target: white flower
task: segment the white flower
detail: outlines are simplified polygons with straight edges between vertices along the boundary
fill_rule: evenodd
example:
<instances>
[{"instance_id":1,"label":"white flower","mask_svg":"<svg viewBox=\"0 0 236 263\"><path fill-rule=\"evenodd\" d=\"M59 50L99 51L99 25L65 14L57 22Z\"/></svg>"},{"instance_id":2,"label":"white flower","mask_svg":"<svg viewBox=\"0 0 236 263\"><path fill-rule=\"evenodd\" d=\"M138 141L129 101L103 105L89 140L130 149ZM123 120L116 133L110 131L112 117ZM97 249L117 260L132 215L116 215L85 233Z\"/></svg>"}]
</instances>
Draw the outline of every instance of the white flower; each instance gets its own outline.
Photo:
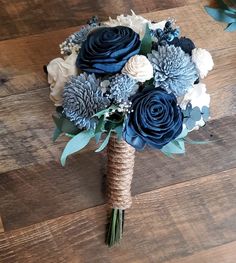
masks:
<instances>
[{"instance_id":1,"label":"white flower","mask_svg":"<svg viewBox=\"0 0 236 263\"><path fill-rule=\"evenodd\" d=\"M197 107L201 108L199 109L201 110L203 106L205 106L209 108L210 102L210 96L207 92L206 94L206 86L204 83L194 84L193 87L185 95L181 103L180 102L180 106L182 109L186 109L187 104L190 102L192 106L192 108ZM196 123L196 127L193 129L197 129L200 127L204 126L205 124L204 120L202 118L197 122Z\"/></svg>"},{"instance_id":2,"label":"white flower","mask_svg":"<svg viewBox=\"0 0 236 263\"><path fill-rule=\"evenodd\" d=\"M102 92L104 95L106 93L108 86L109 88L110 82L109 80L105 80L100 83L100 84Z\"/></svg>"},{"instance_id":3,"label":"white flower","mask_svg":"<svg viewBox=\"0 0 236 263\"><path fill-rule=\"evenodd\" d=\"M77 55L76 51L73 51L71 55L68 56L65 60L61 58L56 58L51 61L47 66L48 76L48 82L50 85L50 99L54 102L55 106L61 106L62 104L62 95L64 88L64 86L70 76L75 75L77 75L77 71L76 62Z\"/></svg>"},{"instance_id":4,"label":"white flower","mask_svg":"<svg viewBox=\"0 0 236 263\"><path fill-rule=\"evenodd\" d=\"M152 65L149 60L145 56L141 55L135 55L129 59L123 68L122 71L123 74L127 74L129 77L141 82L145 82L147 80L151 79L153 76L153 69Z\"/></svg>"},{"instance_id":5,"label":"white flower","mask_svg":"<svg viewBox=\"0 0 236 263\"><path fill-rule=\"evenodd\" d=\"M192 52L192 61L195 63L200 74L200 77L203 78L207 76L208 72L209 71L213 69L214 63L211 55L207 50L200 48L195 48Z\"/></svg>"},{"instance_id":6,"label":"white flower","mask_svg":"<svg viewBox=\"0 0 236 263\"><path fill-rule=\"evenodd\" d=\"M113 27L116 26L124 26L132 28L135 32L139 34L141 39L142 39L145 33L146 29L146 24L148 24L150 29L154 30L159 28L163 29L166 21L164 21L157 23L150 23L152 22L148 20L141 16L136 15L131 9L131 15L124 16L123 14L119 16L118 15L116 19L111 19L113 18L109 17L109 21L105 22L105 25Z\"/></svg>"}]
</instances>

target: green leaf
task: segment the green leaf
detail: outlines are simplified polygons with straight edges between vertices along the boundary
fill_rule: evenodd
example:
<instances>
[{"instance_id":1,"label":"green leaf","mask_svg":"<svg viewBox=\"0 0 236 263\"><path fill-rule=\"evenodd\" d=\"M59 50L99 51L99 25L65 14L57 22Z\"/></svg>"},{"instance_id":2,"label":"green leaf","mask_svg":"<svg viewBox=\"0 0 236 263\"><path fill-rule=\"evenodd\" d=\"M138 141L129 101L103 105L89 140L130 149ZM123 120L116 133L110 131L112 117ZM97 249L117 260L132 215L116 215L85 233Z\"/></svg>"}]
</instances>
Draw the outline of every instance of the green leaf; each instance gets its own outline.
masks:
<instances>
[{"instance_id":1,"label":"green leaf","mask_svg":"<svg viewBox=\"0 0 236 263\"><path fill-rule=\"evenodd\" d=\"M183 139L178 139L180 140L175 140L174 139L173 144L177 147L182 151L185 152L185 148L184 141Z\"/></svg>"},{"instance_id":2,"label":"green leaf","mask_svg":"<svg viewBox=\"0 0 236 263\"><path fill-rule=\"evenodd\" d=\"M161 150L163 154L165 154L167 157L175 159L174 158L174 156L170 153L166 152L162 150Z\"/></svg>"},{"instance_id":3,"label":"green leaf","mask_svg":"<svg viewBox=\"0 0 236 263\"><path fill-rule=\"evenodd\" d=\"M75 134L79 132L79 129L69 120L66 117L59 113L55 114L53 114L52 119L53 117L54 123L55 123L57 128L61 130L62 132L71 134Z\"/></svg>"},{"instance_id":4,"label":"green leaf","mask_svg":"<svg viewBox=\"0 0 236 263\"><path fill-rule=\"evenodd\" d=\"M62 166L65 166L65 163L68 156L79 151L85 147L89 142L92 137L94 137L94 130L88 130L84 131L83 131L76 135L69 141L64 149L64 150L61 157L61 162Z\"/></svg>"},{"instance_id":5,"label":"green leaf","mask_svg":"<svg viewBox=\"0 0 236 263\"><path fill-rule=\"evenodd\" d=\"M195 145L204 145L209 143L213 141L199 141L191 140L190 138L186 138L183 140L187 143Z\"/></svg>"},{"instance_id":6,"label":"green leaf","mask_svg":"<svg viewBox=\"0 0 236 263\"><path fill-rule=\"evenodd\" d=\"M226 5L228 7L222 9L224 9L230 11L234 13L236 13L236 9L230 6L235 6L236 5L236 1L234 0L226 0L228 1L223 1ZM221 0L217 0L219 1Z\"/></svg>"},{"instance_id":7,"label":"green leaf","mask_svg":"<svg viewBox=\"0 0 236 263\"><path fill-rule=\"evenodd\" d=\"M66 136L70 138L73 138L75 135L67 133L65 133Z\"/></svg>"},{"instance_id":8,"label":"green leaf","mask_svg":"<svg viewBox=\"0 0 236 263\"><path fill-rule=\"evenodd\" d=\"M95 133L95 134L103 131L104 129L105 124L104 120L104 116L101 116L99 119L99 120L96 126Z\"/></svg>"},{"instance_id":9,"label":"green leaf","mask_svg":"<svg viewBox=\"0 0 236 263\"><path fill-rule=\"evenodd\" d=\"M236 22L229 24L228 25L225 29L225 31L230 32L236 31Z\"/></svg>"},{"instance_id":10,"label":"green leaf","mask_svg":"<svg viewBox=\"0 0 236 263\"><path fill-rule=\"evenodd\" d=\"M59 114L53 114L52 116L53 120L56 125L57 128L61 129L62 124L63 120L61 115Z\"/></svg>"},{"instance_id":11,"label":"green leaf","mask_svg":"<svg viewBox=\"0 0 236 263\"><path fill-rule=\"evenodd\" d=\"M213 8L209 7L205 7L206 12L217 21L221 22L230 23L236 22L236 18L231 17L231 15L226 11L222 9Z\"/></svg>"},{"instance_id":12,"label":"green leaf","mask_svg":"<svg viewBox=\"0 0 236 263\"><path fill-rule=\"evenodd\" d=\"M228 9L228 7L226 3L222 0L216 0L217 3L220 8L224 9Z\"/></svg>"},{"instance_id":13,"label":"green leaf","mask_svg":"<svg viewBox=\"0 0 236 263\"><path fill-rule=\"evenodd\" d=\"M123 125L120 125L116 127L115 130L117 134L117 138L119 142L122 138L123 129Z\"/></svg>"},{"instance_id":14,"label":"green leaf","mask_svg":"<svg viewBox=\"0 0 236 263\"><path fill-rule=\"evenodd\" d=\"M95 138L96 144L98 144L100 140L102 133L103 132L99 132L95 133Z\"/></svg>"},{"instance_id":15,"label":"green leaf","mask_svg":"<svg viewBox=\"0 0 236 263\"><path fill-rule=\"evenodd\" d=\"M232 18L236 18L236 10L232 11L233 10L224 10L225 14L226 14Z\"/></svg>"},{"instance_id":16,"label":"green leaf","mask_svg":"<svg viewBox=\"0 0 236 263\"><path fill-rule=\"evenodd\" d=\"M107 145L109 141L111 134L111 130L110 130L107 136L103 142L97 150L95 150L95 152L99 152L103 150Z\"/></svg>"},{"instance_id":17,"label":"green leaf","mask_svg":"<svg viewBox=\"0 0 236 263\"><path fill-rule=\"evenodd\" d=\"M53 139L52 137L53 141L54 143L60 135L61 135L62 131L56 127L53 134Z\"/></svg>"},{"instance_id":18,"label":"green leaf","mask_svg":"<svg viewBox=\"0 0 236 263\"><path fill-rule=\"evenodd\" d=\"M180 135L175 139L178 139L176 140L181 139L187 136L188 134L188 129L186 128L184 129L183 129Z\"/></svg>"},{"instance_id":19,"label":"green leaf","mask_svg":"<svg viewBox=\"0 0 236 263\"><path fill-rule=\"evenodd\" d=\"M172 141L168 143L168 144L163 147L162 147L161 151L165 153L172 154L184 154L185 152L185 150L184 143L181 142L177 140L173 141Z\"/></svg>"},{"instance_id":20,"label":"green leaf","mask_svg":"<svg viewBox=\"0 0 236 263\"><path fill-rule=\"evenodd\" d=\"M69 134L75 134L79 132L79 130L72 122L67 119L63 117L63 120L61 128L62 131Z\"/></svg>"},{"instance_id":21,"label":"green leaf","mask_svg":"<svg viewBox=\"0 0 236 263\"><path fill-rule=\"evenodd\" d=\"M116 110L118 107L115 105L111 105L110 107L99 112L93 115L94 118L95 116L99 118L104 115L104 114L113 110Z\"/></svg>"},{"instance_id":22,"label":"green leaf","mask_svg":"<svg viewBox=\"0 0 236 263\"><path fill-rule=\"evenodd\" d=\"M139 54L144 55L146 55L151 52L152 44L152 42L151 31L150 31L148 23L147 22L146 27L145 34L141 42L141 47L139 53Z\"/></svg>"}]
</instances>

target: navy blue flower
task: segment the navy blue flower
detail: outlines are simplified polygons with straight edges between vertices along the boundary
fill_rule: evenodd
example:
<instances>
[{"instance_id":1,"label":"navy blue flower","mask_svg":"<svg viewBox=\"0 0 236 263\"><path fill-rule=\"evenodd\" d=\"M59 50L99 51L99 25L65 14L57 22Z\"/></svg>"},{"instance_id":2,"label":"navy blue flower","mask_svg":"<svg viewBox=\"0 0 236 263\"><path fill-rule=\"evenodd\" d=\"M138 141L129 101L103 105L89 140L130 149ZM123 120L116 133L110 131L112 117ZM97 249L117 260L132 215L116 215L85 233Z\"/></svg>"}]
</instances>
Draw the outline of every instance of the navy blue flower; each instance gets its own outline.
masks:
<instances>
[{"instance_id":1,"label":"navy blue flower","mask_svg":"<svg viewBox=\"0 0 236 263\"><path fill-rule=\"evenodd\" d=\"M140 40L139 35L130 28L122 26L118 26L116 27L102 27L95 30L88 35L87 39L83 43L81 48L77 59L76 64L80 69L89 73L98 73L102 74L109 73L116 73L120 72L123 67L130 57L131 57L139 53L141 43Z\"/></svg>"},{"instance_id":2,"label":"navy blue flower","mask_svg":"<svg viewBox=\"0 0 236 263\"><path fill-rule=\"evenodd\" d=\"M195 47L195 45L192 40L188 38L182 37L180 38L176 37L168 44L174 45L176 47L180 47L183 51L191 56L192 55L192 51Z\"/></svg>"},{"instance_id":3,"label":"navy blue flower","mask_svg":"<svg viewBox=\"0 0 236 263\"><path fill-rule=\"evenodd\" d=\"M124 127L123 136L125 141L136 149L141 150L147 145L157 149L161 149L165 145L176 138L182 131L183 120L183 116L180 108L177 104L176 97L172 93L168 93L163 89L159 88L149 87L138 93L131 98L132 104L131 112L128 116Z\"/></svg>"}]
</instances>

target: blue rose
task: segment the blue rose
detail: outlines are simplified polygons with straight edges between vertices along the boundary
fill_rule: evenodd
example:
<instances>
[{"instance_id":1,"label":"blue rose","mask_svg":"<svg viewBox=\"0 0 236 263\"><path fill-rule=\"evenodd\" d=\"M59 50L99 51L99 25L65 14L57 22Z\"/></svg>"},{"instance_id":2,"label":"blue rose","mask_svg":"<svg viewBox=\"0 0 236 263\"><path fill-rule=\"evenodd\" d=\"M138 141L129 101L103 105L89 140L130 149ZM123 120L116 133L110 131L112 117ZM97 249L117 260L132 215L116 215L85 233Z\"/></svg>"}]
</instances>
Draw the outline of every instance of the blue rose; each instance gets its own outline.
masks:
<instances>
[{"instance_id":1,"label":"blue rose","mask_svg":"<svg viewBox=\"0 0 236 263\"><path fill-rule=\"evenodd\" d=\"M177 104L177 99L172 93L168 93L164 90L160 88L153 88L150 87L137 94L131 98L132 104L131 112L126 120L124 129L123 134L124 140L129 144L135 148L139 150L143 149L146 145L150 146L154 148L160 149L174 139L180 134L182 130L183 118L182 113L180 108Z\"/></svg>"},{"instance_id":2,"label":"blue rose","mask_svg":"<svg viewBox=\"0 0 236 263\"><path fill-rule=\"evenodd\" d=\"M131 28L122 26L118 26L116 27L103 27L96 29L89 34L87 38L83 43L77 58L76 65L82 70L89 73L98 73L102 74L107 73L115 73L120 72L123 67L129 58L139 53L141 42L138 34L134 32Z\"/></svg>"}]
</instances>

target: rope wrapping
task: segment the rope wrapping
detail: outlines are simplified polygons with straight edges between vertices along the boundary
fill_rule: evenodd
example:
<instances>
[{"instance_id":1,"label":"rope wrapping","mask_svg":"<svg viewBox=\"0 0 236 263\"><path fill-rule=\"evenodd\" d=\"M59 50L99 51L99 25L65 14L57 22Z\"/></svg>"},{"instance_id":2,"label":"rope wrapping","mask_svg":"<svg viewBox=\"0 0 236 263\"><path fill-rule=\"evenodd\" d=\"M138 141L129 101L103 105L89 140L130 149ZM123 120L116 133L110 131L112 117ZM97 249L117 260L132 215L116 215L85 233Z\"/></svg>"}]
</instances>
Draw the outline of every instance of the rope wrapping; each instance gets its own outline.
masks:
<instances>
[{"instance_id":1,"label":"rope wrapping","mask_svg":"<svg viewBox=\"0 0 236 263\"><path fill-rule=\"evenodd\" d=\"M124 210L130 207L132 203L131 194L131 186L134 168L135 153L135 149L123 140L118 141L117 136L111 136L108 146L107 153L108 158L107 171L107 191L108 205L112 208L122 209Z\"/></svg>"}]
</instances>

